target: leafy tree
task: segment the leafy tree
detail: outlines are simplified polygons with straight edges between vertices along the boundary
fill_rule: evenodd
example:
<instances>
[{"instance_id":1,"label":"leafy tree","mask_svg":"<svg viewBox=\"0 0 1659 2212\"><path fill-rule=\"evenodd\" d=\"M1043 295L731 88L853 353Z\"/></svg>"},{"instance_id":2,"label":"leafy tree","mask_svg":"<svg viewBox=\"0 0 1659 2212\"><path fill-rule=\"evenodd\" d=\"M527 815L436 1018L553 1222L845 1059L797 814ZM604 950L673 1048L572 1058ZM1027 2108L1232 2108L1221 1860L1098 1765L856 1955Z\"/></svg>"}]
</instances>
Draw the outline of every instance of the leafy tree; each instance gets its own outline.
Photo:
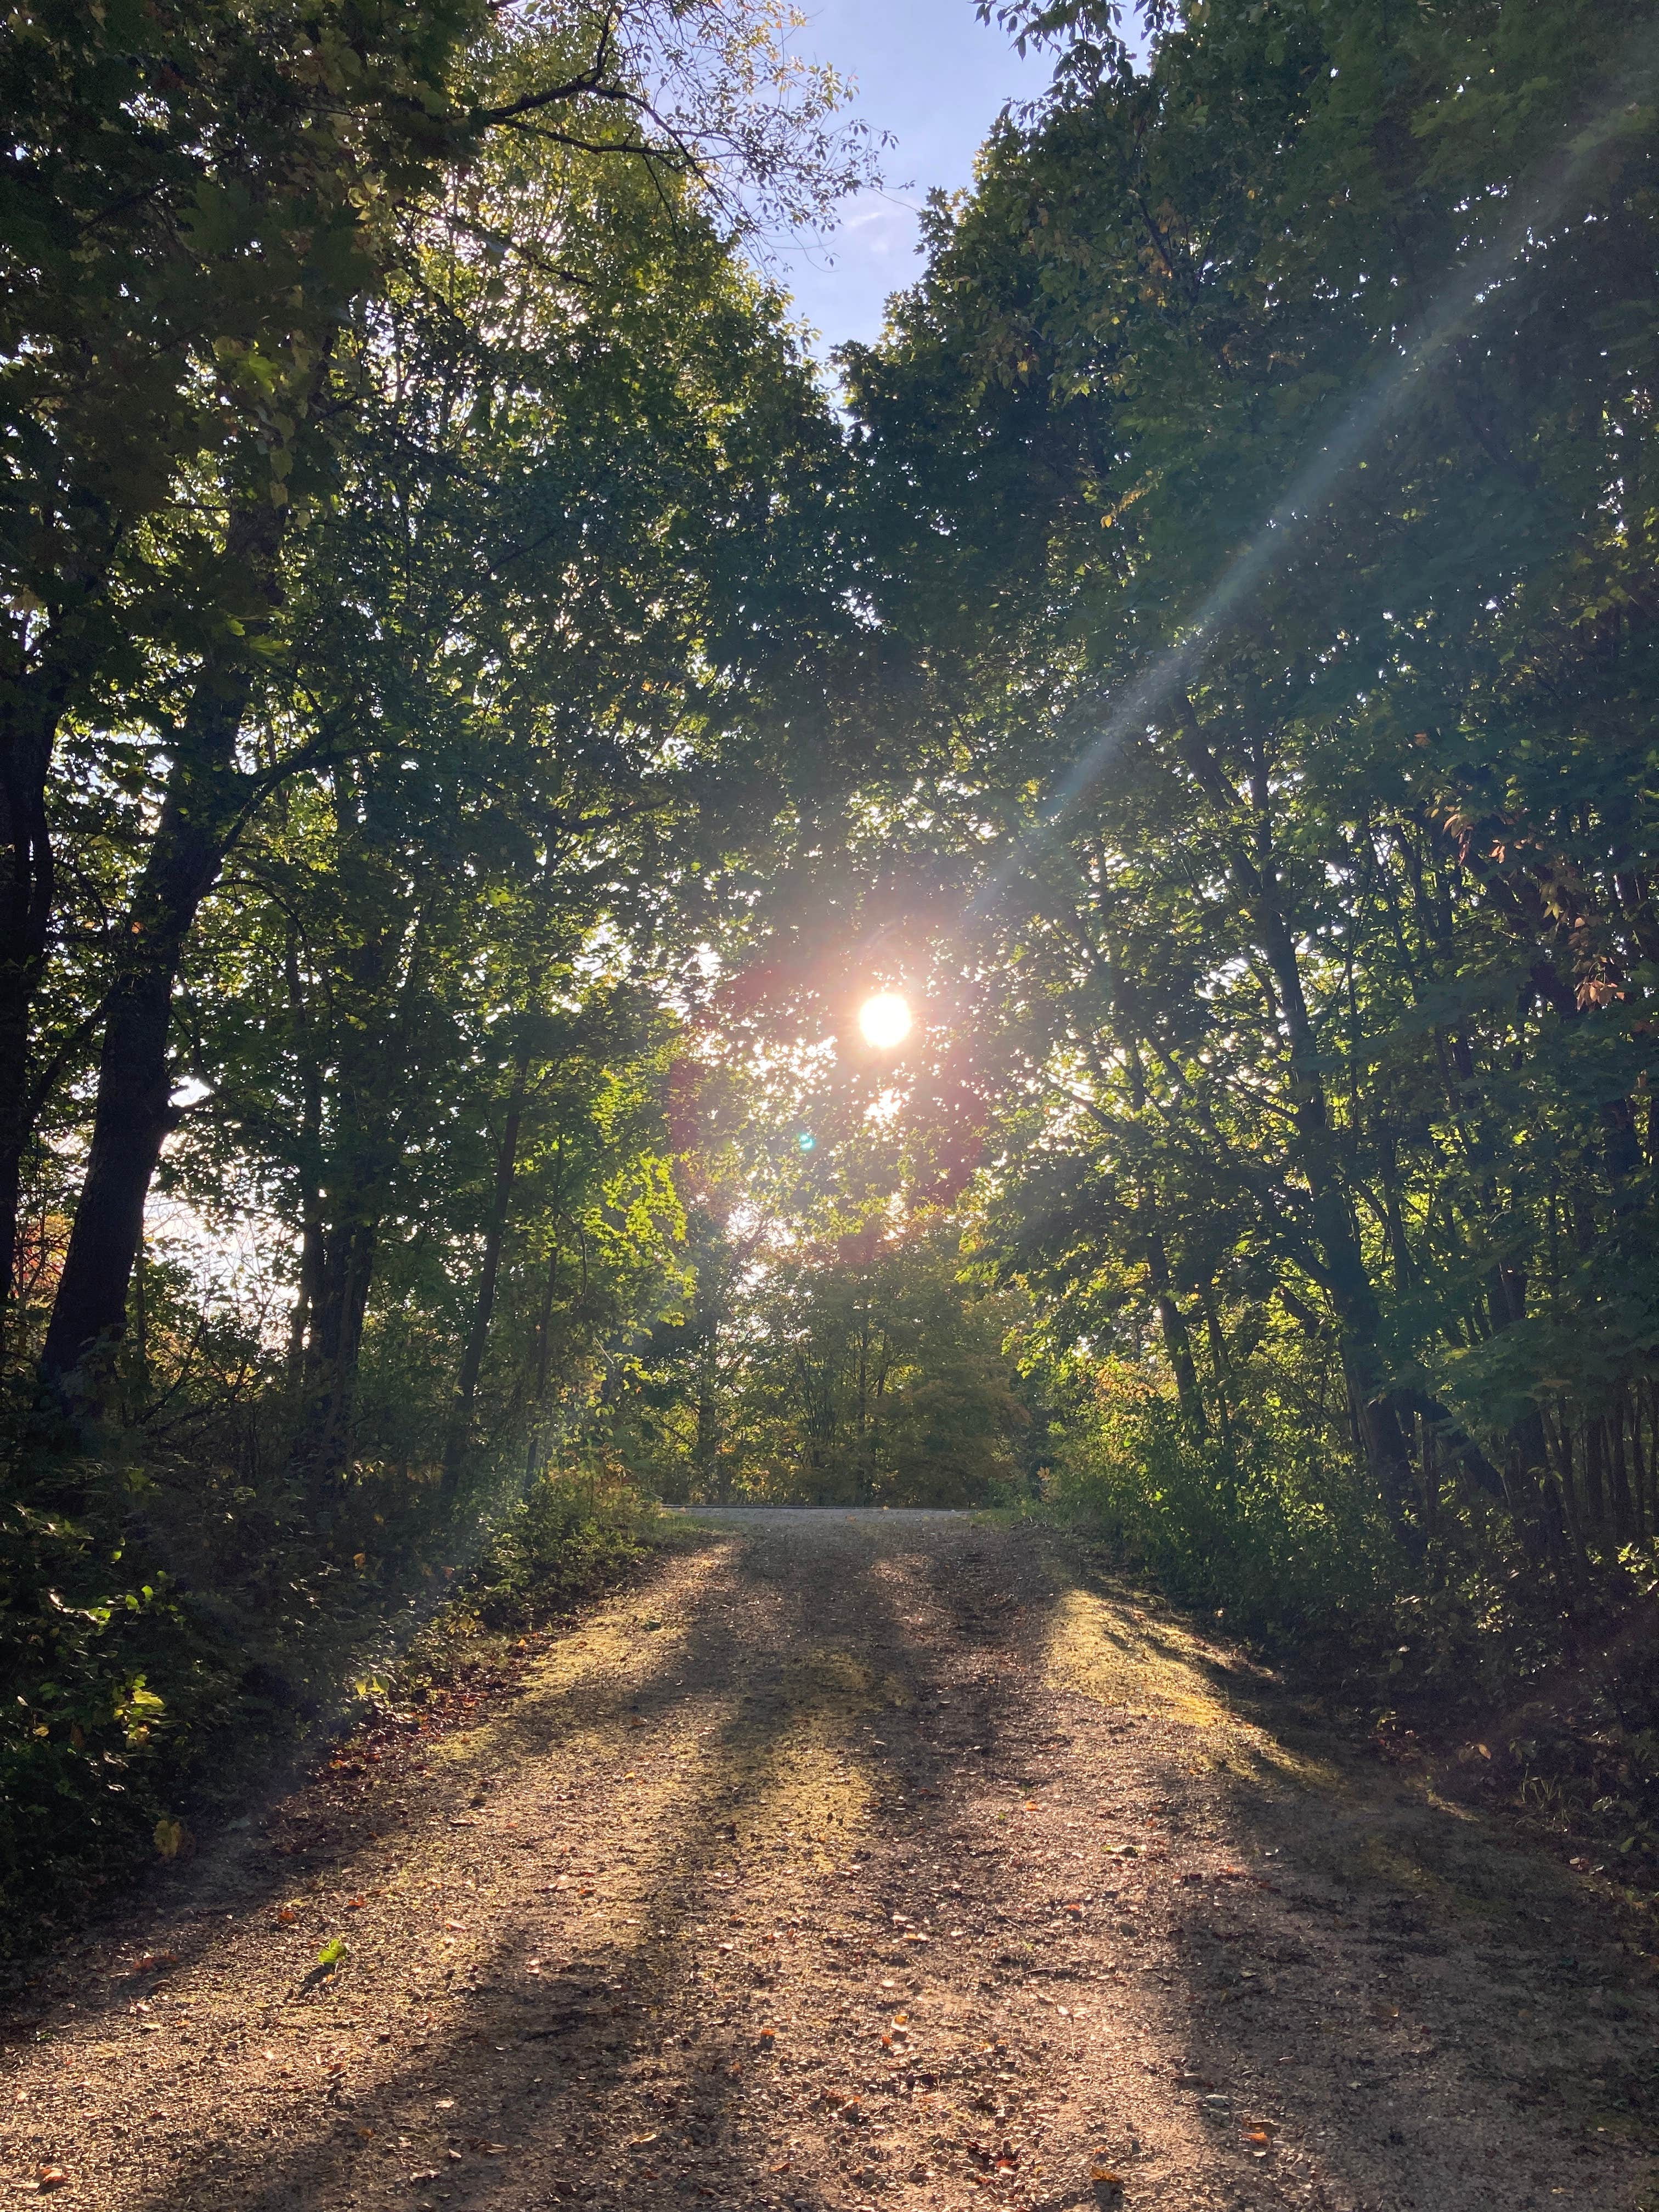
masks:
<instances>
[{"instance_id":1,"label":"leafy tree","mask_svg":"<svg viewBox=\"0 0 1659 2212\"><path fill-rule=\"evenodd\" d=\"M829 125L834 80L787 68L757 100L765 25L742 3L688 18L645 5L632 17L577 8L489 19L428 17L410 53L367 48L307 20L244 58L269 96L266 137L252 136L264 111L235 76L201 83L161 244L169 283L184 268L192 316L156 357L177 389L175 435L149 441L143 501L115 518L100 573L105 652L52 646L55 602L44 570L18 586L18 714L38 690L52 703L26 750L38 823L12 842L28 921L13 963L20 1048L8 1071L27 1070L31 1015L53 932L45 852L53 733L70 702L81 702L80 747L146 778L149 804L126 809L128 909L93 969L99 998L50 1017L9 1120L21 1158L46 1093L92 1034L100 1036L97 1098L85 1178L42 1356L48 1376L95 1397L100 1351L118 1338L146 1191L170 1127L169 1006L181 959L227 854L277 787L316 763L372 751L372 732L325 690L306 700L295 647L331 505L376 442L407 431L432 443L401 450L405 495L415 450L434 460L467 428L483 460L494 394L520 428L571 358L601 352L592 304L611 317L613 374L629 337L649 345L666 326L670 293L690 307L693 265L709 276L731 338L759 303L723 273L717 211L743 212L731 191L710 183L723 160L776 211L839 191L863 159ZM518 455L501 503L519 494L514 561L538 563L549 501L594 453L567 443L553 466ZM18 412L39 427L70 406L33 365L46 344L19 326ZM269 331L243 308L270 295L266 232L296 260L289 307ZM613 391L632 420L669 386L644 354ZM616 278L629 252L656 322L647 332ZM81 501L62 557L82 564L90 510ZM212 43L212 24L187 16L163 28ZM434 378L392 394L388 372ZM752 439L757 418L739 405L729 418ZM598 499L605 462L576 495ZM639 514L639 479L615 515ZM103 418L90 386L73 403ZM96 361L95 338L64 361ZM74 667L69 690L43 671ZM114 191L100 170L85 191Z\"/></svg>"},{"instance_id":2,"label":"leafy tree","mask_svg":"<svg viewBox=\"0 0 1659 2212\"><path fill-rule=\"evenodd\" d=\"M1104 11L1049 10L1021 20L1068 43L1048 109L994 140L970 200L933 210L928 275L897 307L891 340L847 356L865 464L873 593L910 644L930 750L927 781L894 805L1002 851L951 948L977 978L978 1012L1024 1064L994 1181L1008 1267L1096 1335L1130 1344L1147 1316L1192 1431L1235 1422L1260 1346L1334 1369L1340 1388L1304 1390L1334 1452L1358 1446L1370 1493L1411 1553L1444 1534L1443 1492L1501 1504L1520 1543L1568 1577L1650 1523L1655 1326L1650 544L1655 18L1638 10L1224 4L1161 22L1149 70L1134 73Z\"/></svg>"}]
</instances>

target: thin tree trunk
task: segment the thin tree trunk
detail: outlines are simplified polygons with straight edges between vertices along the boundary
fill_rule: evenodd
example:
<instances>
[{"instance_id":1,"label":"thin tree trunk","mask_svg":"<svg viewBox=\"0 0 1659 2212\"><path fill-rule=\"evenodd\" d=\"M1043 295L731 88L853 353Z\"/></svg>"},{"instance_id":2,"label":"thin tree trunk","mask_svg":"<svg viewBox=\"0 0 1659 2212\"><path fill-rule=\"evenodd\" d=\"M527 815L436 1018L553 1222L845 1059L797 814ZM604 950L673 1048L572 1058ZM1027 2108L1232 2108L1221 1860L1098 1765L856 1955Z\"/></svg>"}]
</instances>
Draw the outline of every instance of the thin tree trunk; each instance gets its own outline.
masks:
<instances>
[{"instance_id":1,"label":"thin tree trunk","mask_svg":"<svg viewBox=\"0 0 1659 2212\"><path fill-rule=\"evenodd\" d=\"M1200 1293L1212 1368L1216 1376L1215 1393L1218 1426L1223 1443L1231 1456L1234 1448L1230 1400L1231 1365L1223 1326L1211 1285L1205 1284Z\"/></svg>"},{"instance_id":2,"label":"thin tree trunk","mask_svg":"<svg viewBox=\"0 0 1659 2212\"><path fill-rule=\"evenodd\" d=\"M1599 1531L1606 1526L1608 1518L1606 1476L1606 1423L1595 1417L1586 1422L1585 1475L1586 1516L1590 1526Z\"/></svg>"},{"instance_id":3,"label":"thin tree trunk","mask_svg":"<svg viewBox=\"0 0 1659 2212\"><path fill-rule=\"evenodd\" d=\"M15 1292L21 1166L40 1101L33 1095L32 1014L43 976L55 899L55 862L46 801L58 730L76 685L86 643L77 613L56 622L33 669L15 665L0 683L0 1346Z\"/></svg>"},{"instance_id":4,"label":"thin tree trunk","mask_svg":"<svg viewBox=\"0 0 1659 2212\"><path fill-rule=\"evenodd\" d=\"M1571 1429L1565 1417L1553 1420L1542 1416L1547 1444L1552 1447L1559 1486L1559 1509L1576 1576L1582 1579L1588 1575L1588 1559L1578 1504Z\"/></svg>"},{"instance_id":5,"label":"thin tree trunk","mask_svg":"<svg viewBox=\"0 0 1659 2212\"><path fill-rule=\"evenodd\" d=\"M1319 1044L1306 999L1294 931L1281 897L1273 848L1273 796L1261 740L1253 742L1248 817L1238 790L1220 769L1189 705L1176 733L1182 757L1227 826L1224 848L1236 895L1256 929L1279 994L1288 1045L1290 1100L1298 1161L1308 1185L1314 1233L1339 1326L1340 1356L1367 1465L1397 1539L1409 1550L1420 1550L1420 1527L1414 1529L1407 1510L1415 1480L1398 1396L1390 1386L1382 1352L1382 1312L1352 1218L1337 1139L1331 1123Z\"/></svg>"},{"instance_id":6,"label":"thin tree trunk","mask_svg":"<svg viewBox=\"0 0 1659 2212\"><path fill-rule=\"evenodd\" d=\"M495 1298L500 1264L508 1221L527 1074L527 1058L522 1054L516 1063L500 1148L482 1267L471 1328L461 1365L444 1458L444 1487L447 1494L453 1494L471 1436L474 1407Z\"/></svg>"},{"instance_id":7,"label":"thin tree trunk","mask_svg":"<svg viewBox=\"0 0 1659 2212\"><path fill-rule=\"evenodd\" d=\"M1425 1547L1433 1546L1438 1531L1441 1483L1438 1443L1431 1422L1419 1415L1416 1422L1423 1508Z\"/></svg>"},{"instance_id":8,"label":"thin tree trunk","mask_svg":"<svg viewBox=\"0 0 1659 2212\"><path fill-rule=\"evenodd\" d=\"M289 1319L285 1372L289 1389L297 1389L303 1379L307 1340L320 1289L324 1252L324 1228L320 1208L320 1192L312 1184L304 1188L301 1258L295 1301Z\"/></svg>"},{"instance_id":9,"label":"thin tree trunk","mask_svg":"<svg viewBox=\"0 0 1659 2212\"><path fill-rule=\"evenodd\" d=\"M1632 1532L1632 1498L1625 1443L1625 1399L1622 1389L1614 1397L1610 1420L1612 1447L1611 1490L1613 1532L1617 1543L1628 1542Z\"/></svg>"},{"instance_id":10,"label":"thin tree trunk","mask_svg":"<svg viewBox=\"0 0 1659 2212\"><path fill-rule=\"evenodd\" d=\"M301 1231L301 1250L296 1297L290 1317L286 1369L289 1389L297 1389L302 1378L306 1337L321 1282L324 1228L321 1183L323 1153L323 1077L308 1033L297 933L290 927L285 950L285 972L296 1055L301 1069L301 1109L299 1153Z\"/></svg>"},{"instance_id":11,"label":"thin tree trunk","mask_svg":"<svg viewBox=\"0 0 1659 2212\"><path fill-rule=\"evenodd\" d=\"M1143 1194L1143 1247L1164 1348L1176 1382L1178 1407L1183 1417L1200 1437L1206 1432L1207 1424L1188 1328L1174 1292L1171 1273L1158 1218L1155 1196L1149 1188Z\"/></svg>"},{"instance_id":12,"label":"thin tree trunk","mask_svg":"<svg viewBox=\"0 0 1659 2212\"><path fill-rule=\"evenodd\" d=\"M1178 1406L1182 1416L1200 1436L1206 1432L1206 1419L1187 1325L1176 1299L1159 1216L1156 1182L1148 1176L1136 1197L1141 1240L1160 1330L1176 1383ZM1121 961L1112 953L1104 963L1112 1001L1113 1026L1129 1075L1132 1103L1138 1115L1145 1110L1147 1095L1143 1063L1129 1018L1128 1000Z\"/></svg>"},{"instance_id":13,"label":"thin tree trunk","mask_svg":"<svg viewBox=\"0 0 1659 2212\"><path fill-rule=\"evenodd\" d=\"M1382 1313L1352 1220L1330 1121L1317 1041L1304 994L1294 936L1273 894L1266 872L1254 872L1243 887L1249 891L1266 952L1279 988L1288 1035L1291 1109L1301 1165L1308 1184L1316 1233L1340 1328L1341 1358L1353 1398L1367 1464L1396 1536L1409 1550L1421 1548L1407 1514L1413 1484L1411 1455L1396 1395L1389 1385L1381 1353Z\"/></svg>"},{"instance_id":14,"label":"thin tree trunk","mask_svg":"<svg viewBox=\"0 0 1659 2212\"><path fill-rule=\"evenodd\" d=\"M556 1235L549 1254L536 1334L536 1370L532 1401L532 1414L526 1446L526 1483L534 1480L546 1422L545 1410L550 1376L551 1325L556 1298L558 1251Z\"/></svg>"},{"instance_id":15,"label":"thin tree trunk","mask_svg":"<svg viewBox=\"0 0 1659 2212\"><path fill-rule=\"evenodd\" d=\"M299 1455L313 1510L325 1502L331 1482L347 1455L355 1404L356 1384L366 1313L377 1257L379 1221L366 1206L325 1234L319 1296L313 1307L306 1352L307 1423ZM368 1185L355 1195L372 1203L374 1187Z\"/></svg>"}]
</instances>

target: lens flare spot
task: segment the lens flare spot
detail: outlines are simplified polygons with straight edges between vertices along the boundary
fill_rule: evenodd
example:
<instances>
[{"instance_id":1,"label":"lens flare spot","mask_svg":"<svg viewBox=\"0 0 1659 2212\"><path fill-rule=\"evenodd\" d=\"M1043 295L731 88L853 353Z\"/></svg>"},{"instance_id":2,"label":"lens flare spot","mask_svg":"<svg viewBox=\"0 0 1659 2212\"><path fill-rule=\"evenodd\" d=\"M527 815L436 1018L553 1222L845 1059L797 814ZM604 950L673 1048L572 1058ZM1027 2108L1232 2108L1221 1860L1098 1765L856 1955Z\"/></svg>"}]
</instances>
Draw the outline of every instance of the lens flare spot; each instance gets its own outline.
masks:
<instances>
[{"instance_id":1,"label":"lens flare spot","mask_svg":"<svg viewBox=\"0 0 1659 2212\"><path fill-rule=\"evenodd\" d=\"M865 1002L859 1014L859 1027L866 1043L878 1049L890 1049L902 1043L913 1028L913 1016L906 999L897 993L878 993Z\"/></svg>"}]
</instances>

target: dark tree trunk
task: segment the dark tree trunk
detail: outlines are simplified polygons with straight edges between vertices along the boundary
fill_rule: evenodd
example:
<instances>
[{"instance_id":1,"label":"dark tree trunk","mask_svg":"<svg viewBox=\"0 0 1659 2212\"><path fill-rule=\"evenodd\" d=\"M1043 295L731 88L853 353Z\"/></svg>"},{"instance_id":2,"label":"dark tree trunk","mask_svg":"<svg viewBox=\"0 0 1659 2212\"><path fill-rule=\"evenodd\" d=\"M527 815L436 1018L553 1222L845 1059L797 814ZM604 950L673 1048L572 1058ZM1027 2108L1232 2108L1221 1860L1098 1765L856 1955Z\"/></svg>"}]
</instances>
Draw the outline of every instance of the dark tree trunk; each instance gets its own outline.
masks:
<instances>
[{"instance_id":1,"label":"dark tree trunk","mask_svg":"<svg viewBox=\"0 0 1659 2212\"><path fill-rule=\"evenodd\" d=\"M34 1094L31 1018L44 971L55 897L55 864L45 801L58 729L75 686L82 657L80 625L72 619L56 624L34 668L13 667L0 684L0 1333L3 1328L15 1290L21 1165L41 1100Z\"/></svg>"},{"instance_id":2,"label":"dark tree trunk","mask_svg":"<svg viewBox=\"0 0 1659 2212\"><path fill-rule=\"evenodd\" d=\"M324 1226L321 1216L320 1193L309 1185L304 1189L300 1270L295 1304L290 1316L285 1369L289 1388L298 1389L305 1372L305 1350L312 1318L319 1296L322 1275Z\"/></svg>"},{"instance_id":3,"label":"dark tree trunk","mask_svg":"<svg viewBox=\"0 0 1659 2212\"><path fill-rule=\"evenodd\" d=\"M556 1239L549 1254L537 1332L537 1363L533 1401L539 1411L545 1407L550 1379L552 1319L556 1299L559 1249Z\"/></svg>"},{"instance_id":4,"label":"dark tree trunk","mask_svg":"<svg viewBox=\"0 0 1659 2212\"><path fill-rule=\"evenodd\" d=\"M1143 1200L1145 1223L1143 1238L1149 1277L1165 1350L1176 1382L1180 1412L1200 1436L1207 1426L1188 1327L1176 1298L1166 1250L1157 1218L1155 1196L1148 1190Z\"/></svg>"},{"instance_id":5,"label":"dark tree trunk","mask_svg":"<svg viewBox=\"0 0 1659 2212\"><path fill-rule=\"evenodd\" d=\"M1578 1502L1571 1428L1564 1413L1556 1422L1545 1422L1546 1443L1553 1447L1552 1454L1558 1481L1560 1512L1575 1575L1582 1580L1588 1573L1588 1557Z\"/></svg>"},{"instance_id":6,"label":"dark tree trunk","mask_svg":"<svg viewBox=\"0 0 1659 2212\"><path fill-rule=\"evenodd\" d=\"M1230 1455L1235 1450L1231 1403L1231 1360L1220 1315L1215 1301L1212 1285L1205 1284L1200 1290L1215 1381L1215 1398L1218 1422L1222 1441Z\"/></svg>"},{"instance_id":7,"label":"dark tree trunk","mask_svg":"<svg viewBox=\"0 0 1659 2212\"><path fill-rule=\"evenodd\" d=\"M1192 1352L1190 1334L1176 1299L1160 1220L1156 1185L1149 1177L1139 1192L1137 1207L1149 1281L1166 1353L1176 1382L1178 1407L1183 1417L1200 1436L1206 1431L1206 1413ZM1120 960L1113 954L1105 963L1111 995L1113 1027L1129 1074L1132 1101L1138 1114L1145 1109L1147 1094L1142 1060L1131 1021L1131 1000Z\"/></svg>"},{"instance_id":8,"label":"dark tree trunk","mask_svg":"<svg viewBox=\"0 0 1659 2212\"><path fill-rule=\"evenodd\" d=\"M1586 1425L1585 1481L1587 1516L1591 1526L1598 1530L1606 1526L1608 1517L1607 1499L1605 1437L1606 1423L1598 1418L1590 1419Z\"/></svg>"},{"instance_id":9,"label":"dark tree trunk","mask_svg":"<svg viewBox=\"0 0 1659 2212\"><path fill-rule=\"evenodd\" d=\"M1226 827L1224 848L1236 896L1257 930L1279 995L1289 1050L1289 1085L1297 1156L1308 1187L1313 1229L1324 1281L1337 1317L1342 1367L1365 1461L1396 1537L1408 1550L1421 1552L1423 1530L1407 1510L1417 1486L1399 1395L1391 1387L1382 1349L1382 1311L1353 1219L1340 1144L1331 1121L1318 1038L1308 1005L1291 916L1285 907L1273 851L1273 796L1260 733L1251 741L1248 814L1237 786L1222 771L1189 705L1176 734L1181 756Z\"/></svg>"},{"instance_id":10,"label":"dark tree trunk","mask_svg":"<svg viewBox=\"0 0 1659 2212\"><path fill-rule=\"evenodd\" d=\"M200 903L216 879L248 795L236 762L236 745L255 678L250 644L264 623L253 616L210 651L177 737L159 823L129 916L125 962L107 1002L90 1154L41 1362L45 1376L86 1413L98 1409L110 1358L124 1331L130 1282L142 1232L145 1201L163 1143L179 1118L171 1103L167 1048L173 983ZM274 603L282 510L239 508L229 530L226 555L265 621Z\"/></svg>"},{"instance_id":11,"label":"dark tree trunk","mask_svg":"<svg viewBox=\"0 0 1659 2212\"><path fill-rule=\"evenodd\" d=\"M350 1449L364 1322L379 1254L379 1231L388 1209L400 1140L392 1103L395 1068L409 1064L415 1017L425 988L424 913L417 908L410 918L364 929L339 987L355 1007L336 1045L341 1060L331 1155L325 1171L319 1144L318 1286L312 1306L303 1366L307 1416L295 1457L314 1504L325 1500ZM390 1005L387 1001L406 928L404 972Z\"/></svg>"},{"instance_id":12,"label":"dark tree trunk","mask_svg":"<svg viewBox=\"0 0 1659 2212\"><path fill-rule=\"evenodd\" d=\"M1627 1542L1633 1532L1632 1504L1625 1443L1625 1405L1623 1391L1615 1395L1609 1422L1612 1443L1611 1468L1612 1526L1616 1541Z\"/></svg>"},{"instance_id":13,"label":"dark tree trunk","mask_svg":"<svg viewBox=\"0 0 1659 2212\"><path fill-rule=\"evenodd\" d=\"M365 1210L340 1222L323 1237L319 1292L313 1304L306 1354L307 1421L301 1454L307 1494L313 1509L322 1504L349 1451L357 1374L366 1312L378 1250L378 1218Z\"/></svg>"},{"instance_id":14,"label":"dark tree trunk","mask_svg":"<svg viewBox=\"0 0 1659 2212\"><path fill-rule=\"evenodd\" d=\"M286 1367L289 1389L298 1389L303 1376L305 1343L321 1279L324 1228L321 1184L323 1158L323 1076L309 1037L297 935L290 929L285 955L285 970L295 1048L300 1065L302 1096L299 1170L301 1198L301 1249L296 1298L290 1319Z\"/></svg>"},{"instance_id":15,"label":"dark tree trunk","mask_svg":"<svg viewBox=\"0 0 1659 2212\"><path fill-rule=\"evenodd\" d=\"M1338 1317L1342 1363L1355 1407L1365 1460L1395 1535L1408 1550L1421 1550L1422 1530L1412 1522L1407 1508L1416 1488L1411 1452L1397 1394L1389 1388L1380 1347L1382 1316L1352 1218L1322 1073L1319 1045L1306 1001L1293 931L1273 890L1266 867L1244 878L1280 999L1288 1036L1291 1105L1298 1157L1308 1184L1313 1221L1328 1290ZM1242 877L1250 863L1235 863Z\"/></svg>"},{"instance_id":16,"label":"dark tree trunk","mask_svg":"<svg viewBox=\"0 0 1659 2212\"><path fill-rule=\"evenodd\" d=\"M522 1056L516 1066L498 1153L491 1210L487 1226L484 1252L471 1328L461 1365L444 1458L444 1487L453 1494L471 1436L475 1400L495 1300L501 1260L508 1222L527 1072L527 1062Z\"/></svg>"},{"instance_id":17,"label":"dark tree trunk","mask_svg":"<svg viewBox=\"0 0 1659 2212\"><path fill-rule=\"evenodd\" d=\"M559 1253L556 1235L549 1253L536 1334L536 1366L532 1397L532 1413L526 1448L526 1483L535 1480L546 1433L546 1404L550 1371L551 1334L556 1299Z\"/></svg>"}]
</instances>

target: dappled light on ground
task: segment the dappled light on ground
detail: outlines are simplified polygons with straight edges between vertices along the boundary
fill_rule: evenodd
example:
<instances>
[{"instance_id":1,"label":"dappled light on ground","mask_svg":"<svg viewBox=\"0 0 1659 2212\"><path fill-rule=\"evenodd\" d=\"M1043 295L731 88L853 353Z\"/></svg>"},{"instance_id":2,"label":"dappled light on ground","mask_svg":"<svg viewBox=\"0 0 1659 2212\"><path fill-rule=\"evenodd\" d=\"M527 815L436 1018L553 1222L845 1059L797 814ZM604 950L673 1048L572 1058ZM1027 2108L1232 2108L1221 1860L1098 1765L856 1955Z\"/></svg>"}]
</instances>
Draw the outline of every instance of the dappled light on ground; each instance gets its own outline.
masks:
<instances>
[{"instance_id":1,"label":"dappled light on ground","mask_svg":"<svg viewBox=\"0 0 1659 2212\"><path fill-rule=\"evenodd\" d=\"M1465 1814L1401 1789L1313 1730L1260 1669L1135 1599L1084 1589L1042 1539L948 1515L743 1514L580 1622L473 1728L356 1755L199 1863L163 1879L131 1923L54 1960L11 2029L5 2178L119 2212L196 2205L505 2212L567 2203L847 2212L865 2205L1419 2208L1567 2204L1629 2211L1644 2175L1655 2005L1562 1875Z\"/></svg>"}]
</instances>

